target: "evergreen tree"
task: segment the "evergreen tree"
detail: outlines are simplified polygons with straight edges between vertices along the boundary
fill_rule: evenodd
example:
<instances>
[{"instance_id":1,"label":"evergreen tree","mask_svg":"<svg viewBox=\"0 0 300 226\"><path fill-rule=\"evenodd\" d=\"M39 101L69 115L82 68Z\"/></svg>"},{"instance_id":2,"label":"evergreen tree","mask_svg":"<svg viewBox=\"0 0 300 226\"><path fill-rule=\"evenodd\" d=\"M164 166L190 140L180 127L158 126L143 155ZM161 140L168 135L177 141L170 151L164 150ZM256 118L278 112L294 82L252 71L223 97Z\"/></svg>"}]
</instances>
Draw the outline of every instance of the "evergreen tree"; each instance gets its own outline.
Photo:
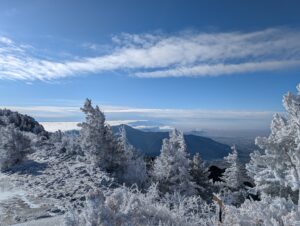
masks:
<instances>
[{"instance_id":1,"label":"evergreen tree","mask_svg":"<svg viewBox=\"0 0 300 226\"><path fill-rule=\"evenodd\" d=\"M133 146L128 143L125 129L121 129L121 132L119 138L115 137L109 125L105 123L105 116L98 106L94 108L92 105L91 100L87 99L82 110L86 115L86 121L78 125L82 128L80 134L81 149L94 166L99 167L103 170L110 173L119 180L119 182L130 184L136 184L140 185L144 182L146 175L146 167L143 158L137 152Z\"/></svg>"},{"instance_id":2,"label":"evergreen tree","mask_svg":"<svg viewBox=\"0 0 300 226\"><path fill-rule=\"evenodd\" d=\"M264 192L268 192L267 188L275 184L289 188L300 193L300 85L298 85L298 95L294 95L290 93L284 96L283 103L286 110L286 115L284 116L275 113L271 126L271 134L267 137L262 138L260 137L256 138L256 144L263 150L263 154L257 151L251 155L251 161L246 167L250 176L252 176L258 189ZM300 208L300 201L298 201L298 205Z\"/></svg>"},{"instance_id":3,"label":"evergreen tree","mask_svg":"<svg viewBox=\"0 0 300 226\"><path fill-rule=\"evenodd\" d=\"M97 105L95 108L92 105L91 100L87 99L84 105L81 109L86 115L86 121L78 125L81 127L80 135L81 145L82 150L93 165L102 169L110 173L114 173L122 170L123 164L126 159L124 151L118 147L117 141L113 135L112 131L109 125L105 124L105 117L103 113Z\"/></svg>"},{"instance_id":4,"label":"evergreen tree","mask_svg":"<svg viewBox=\"0 0 300 226\"><path fill-rule=\"evenodd\" d=\"M208 180L209 173L208 169L205 165L199 153L196 153L193 158L192 162L191 163L191 174L197 184L203 186L207 184L209 179Z\"/></svg>"},{"instance_id":5,"label":"evergreen tree","mask_svg":"<svg viewBox=\"0 0 300 226\"><path fill-rule=\"evenodd\" d=\"M144 160L142 155L138 153L138 151L128 142L125 127L123 126L120 130L119 144L119 148L123 150L125 154L126 160L127 161L123 163L125 167L125 168L121 175L120 176L125 183L129 184L133 184L142 185L146 178L146 164Z\"/></svg>"},{"instance_id":6,"label":"evergreen tree","mask_svg":"<svg viewBox=\"0 0 300 226\"><path fill-rule=\"evenodd\" d=\"M210 184L208 176L209 176L209 172L207 167L205 167L205 165L201 158L200 154L198 153L196 153L193 158L192 162L191 163L191 175L193 179L197 186L197 189L202 198L207 198L210 188Z\"/></svg>"},{"instance_id":7,"label":"evergreen tree","mask_svg":"<svg viewBox=\"0 0 300 226\"><path fill-rule=\"evenodd\" d=\"M223 180L226 186L227 187L234 190L238 190L241 186L243 181L242 172L242 168L238 158L238 153L235 145L232 148L232 153L231 153L226 157L224 158L225 160L229 165L228 169L227 167L221 179Z\"/></svg>"},{"instance_id":8,"label":"evergreen tree","mask_svg":"<svg viewBox=\"0 0 300 226\"><path fill-rule=\"evenodd\" d=\"M192 178L189 171L190 167L190 162L186 148L186 146L183 135L182 133L176 130L170 131L170 137L163 140L160 156L159 155L155 161L153 171L153 177L158 183L160 191L164 193L171 193L178 192L184 195L190 195L195 194L195 188L196 186L194 182L192 182Z\"/></svg>"}]
</instances>

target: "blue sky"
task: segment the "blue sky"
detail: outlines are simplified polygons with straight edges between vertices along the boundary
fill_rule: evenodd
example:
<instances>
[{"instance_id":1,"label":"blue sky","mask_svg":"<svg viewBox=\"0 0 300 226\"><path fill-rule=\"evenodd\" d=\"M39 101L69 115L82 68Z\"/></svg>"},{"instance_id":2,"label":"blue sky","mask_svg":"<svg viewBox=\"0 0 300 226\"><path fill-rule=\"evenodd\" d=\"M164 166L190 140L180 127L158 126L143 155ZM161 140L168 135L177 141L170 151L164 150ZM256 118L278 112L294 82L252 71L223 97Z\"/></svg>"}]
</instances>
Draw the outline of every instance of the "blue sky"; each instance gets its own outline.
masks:
<instances>
[{"instance_id":1,"label":"blue sky","mask_svg":"<svg viewBox=\"0 0 300 226\"><path fill-rule=\"evenodd\" d=\"M176 127L186 130L197 129L268 129L273 112L283 112L281 101L282 95L289 91L296 92L296 86L300 81L300 28L299 1L278 1L274 0L256 1L179 1L175 0L145 1L87 1L29 0L25 1L3 0L0 4L0 106L7 107L32 115L40 121L53 122L76 122L82 120L82 115L78 109L86 97L90 98L105 111L110 121L131 123L140 119L140 126L158 125Z\"/></svg>"}]
</instances>

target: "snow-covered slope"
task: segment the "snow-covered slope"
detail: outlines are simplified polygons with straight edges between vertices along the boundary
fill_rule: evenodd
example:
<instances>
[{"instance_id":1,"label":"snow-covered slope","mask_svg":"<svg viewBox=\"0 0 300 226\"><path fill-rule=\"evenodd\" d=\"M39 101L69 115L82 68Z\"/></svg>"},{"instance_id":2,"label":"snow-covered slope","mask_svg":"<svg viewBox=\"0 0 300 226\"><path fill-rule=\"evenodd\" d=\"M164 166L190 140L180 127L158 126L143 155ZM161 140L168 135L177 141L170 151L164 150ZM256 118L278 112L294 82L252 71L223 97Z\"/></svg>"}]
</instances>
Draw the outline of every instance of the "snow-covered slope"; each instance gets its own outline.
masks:
<instances>
[{"instance_id":1,"label":"snow-covered slope","mask_svg":"<svg viewBox=\"0 0 300 226\"><path fill-rule=\"evenodd\" d=\"M12 111L8 109L0 109L0 125L1 125L5 126L9 124L13 124L16 127L22 131L26 132L30 132L35 134L38 135L42 135L48 137L48 133L41 124L40 124L33 118L27 115L21 114L17 112Z\"/></svg>"},{"instance_id":2,"label":"snow-covered slope","mask_svg":"<svg viewBox=\"0 0 300 226\"><path fill-rule=\"evenodd\" d=\"M85 200L85 196L91 189L100 188L107 188L113 181L106 174L100 171L96 172L89 169L89 165L76 160L73 156L69 156L64 153L58 153L54 145L45 141L40 147L39 151L33 154L29 155L27 160L3 173L0 179L0 219L1 225L8 225L20 222L28 221L46 218L58 215L64 214L67 208L71 207L80 208L84 206Z\"/></svg>"}]
</instances>

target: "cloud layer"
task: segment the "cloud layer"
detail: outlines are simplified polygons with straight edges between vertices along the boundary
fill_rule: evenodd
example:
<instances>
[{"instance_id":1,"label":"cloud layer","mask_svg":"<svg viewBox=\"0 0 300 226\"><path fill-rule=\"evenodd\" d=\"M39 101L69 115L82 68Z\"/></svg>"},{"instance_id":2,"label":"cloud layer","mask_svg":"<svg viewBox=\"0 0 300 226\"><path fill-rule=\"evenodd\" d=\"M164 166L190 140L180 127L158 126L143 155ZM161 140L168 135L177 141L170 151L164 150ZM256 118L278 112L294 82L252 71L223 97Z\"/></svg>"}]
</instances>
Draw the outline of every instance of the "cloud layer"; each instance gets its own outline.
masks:
<instances>
[{"instance_id":1,"label":"cloud layer","mask_svg":"<svg viewBox=\"0 0 300 226\"><path fill-rule=\"evenodd\" d=\"M109 121L112 125L121 124L131 124L138 121L140 123L133 126L154 126L148 122L155 122L155 126L166 126L175 127L183 130L206 129L239 129L243 128L252 129L266 129L268 128L274 112L266 111L240 111L218 110L185 109L134 108L133 107L115 106L104 106L106 105L100 107L105 113ZM83 121L83 115L78 107L43 106L28 106L24 107L16 106L0 106L2 108L6 108L33 116L42 122L48 122L45 124L51 128L58 128L65 130L63 127L72 128L77 124L73 122ZM50 122L60 122L55 124Z\"/></svg>"},{"instance_id":2,"label":"cloud layer","mask_svg":"<svg viewBox=\"0 0 300 226\"><path fill-rule=\"evenodd\" d=\"M164 34L122 34L112 38L112 48L108 54L91 57L83 57L77 56L72 59L49 60L49 57L42 57L27 45L17 43L6 37L0 37L0 79L23 80L49 80L72 76L79 76L85 74L99 74L109 71L121 71L122 73L143 78L178 77L184 76L191 77L214 76L261 71L268 71L300 66L300 31L291 29L282 28L280 29L270 29L252 32L234 32L220 33L186 32L168 35Z\"/></svg>"}]
</instances>

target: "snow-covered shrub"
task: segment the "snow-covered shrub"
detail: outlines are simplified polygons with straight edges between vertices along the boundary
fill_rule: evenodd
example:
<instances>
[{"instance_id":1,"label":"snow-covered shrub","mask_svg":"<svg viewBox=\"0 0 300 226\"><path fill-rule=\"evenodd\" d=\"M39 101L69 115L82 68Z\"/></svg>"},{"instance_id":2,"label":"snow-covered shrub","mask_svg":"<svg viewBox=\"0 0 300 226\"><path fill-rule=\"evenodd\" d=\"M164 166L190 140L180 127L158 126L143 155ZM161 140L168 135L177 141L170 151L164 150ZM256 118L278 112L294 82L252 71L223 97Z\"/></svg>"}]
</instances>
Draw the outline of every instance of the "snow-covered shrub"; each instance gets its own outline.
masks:
<instances>
[{"instance_id":1,"label":"snow-covered shrub","mask_svg":"<svg viewBox=\"0 0 300 226\"><path fill-rule=\"evenodd\" d=\"M263 226L282 226L295 225L296 221L293 222L292 219L294 220L299 219L296 211L297 207L291 200L287 200L283 198L267 196L262 196L262 200L258 201L246 200L239 208L229 205L225 205L224 214L223 213L224 221L224 225L231 225L254 226L260 225ZM288 222L292 222L292 224L284 224Z\"/></svg>"},{"instance_id":2,"label":"snow-covered shrub","mask_svg":"<svg viewBox=\"0 0 300 226\"><path fill-rule=\"evenodd\" d=\"M22 132L16 128L12 125L11 125L4 127L5 126L0 126L0 170L4 170L22 161L25 157L30 151L30 144L31 142L29 138Z\"/></svg>"},{"instance_id":3,"label":"snow-covered shrub","mask_svg":"<svg viewBox=\"0 0 300 226\"><path fill-rule=\"evenodd\" d=\"M188 218L191 222L198 222L199 225L213 225L213 221L214 223L216 219L215 210L215 206L212 204L208 204L204 201L203 201L201 197L196 195L190 196L182 196L180 193L176 192L172 194L168 193L162 197L160 203L169 206L170 210L176 214L178 216L180 216L184 218Z\"/></svg>"},{"instance_id":4,"label":"snow-covered shrub","mask_svg":"<svg viewBox=\"0 0 300 226\"><path fill-rule=\"evenodd\" d=\"M61 142L61 149L63 149L66 153L68 155L73 155L77 156L79 155L83 155L83 153L80 144L79 138L74 136L70 136L65 134L63 134Z\"/></svg>"},{"instance_id":5,"label":"snow-covered shrub","mask_svg":"<svg viewBox=\"0 0 300 226\"><path fill-rule=\"evenodd\" d=\"M218 197L225 203L223 204L229 205L240 206L245 200L248 194L246 190L245 189L233 190L223 186L224 185L220 184L221 185L219 189Z\"/></svg>"},{"instance_id":6,"label":"snow-covered shrub","mask_svg":"<svg viewBox=\"0 0 300 226\"><path fill-rule=\"evenodd\" d=\"M169 139L164 139L163 142L160 155L156 159L154 163L153 172L153 177L156 182L158 182L159 190L163 193L171 193L178 192L184 195L192 195L196 193L196 184L192 181L192 177L190 174L190 163L184 138L182 133L176 130L170 132Z\"/></svg>"},{"instance_id":7,"label":"snow-covered shrub","mask_svg":"<svg viewBox=\"0 0 300 226\"><path fill-rule=\"evenodd\" d=\"M55 132L50 134L50 138L49 140L52 145L53 143L55 147L59 153L63 153L67 155L76 157L79 155L83 155L83 153L80 144L79 133L75 133L74 131L61 132L63 131L59 130Z\"/></svg>"},{"instance_id":8,"label":"snow-covered shrub","mask_svg":"<svg viewBox=\"0 0 300 226\"><path fill-rule=\"evenodd\" d=\"M59 131L55 131L54 133L51 133L49 138L50 142L55 144L56 143L60 143L62 142L63 132L61 130L57 130Z\"/></svg>"},{"instance_id":9,"label":"snow-covered shrub","mask_svg":"<svg viewBox=\"0 0 300 226\"><path fill-rule=\"evenodd\" d=\"M291 212L283 216L282 217L283 225L288 226L295 226L293 225L297 226L300 225L300 212L298 211L291 211Z\"/></svg>"},{"instance_id":10,"label":"snow-covered shrub","mask_svg":"<svg viewBox=\"0 0 300 226\"><path fill-rule=\"evenodd\" d=\"M195 196L186 198L182 196L178 193L160 200L155 186L152 186L147 193L142 193L138 190L133 188L131 189L124 187L117 188L105 197L103 193L98 191L93 193L88 196L86 209L81 213L77 215L71 212L67 216L65 223L66 226L91 225L103 226L118 225L122 226L141 225L147 226L162 225L187 226L198 225L215 225L216 220L212 207L203 202L200 197Z\"/></svg>"}]
</instances>

